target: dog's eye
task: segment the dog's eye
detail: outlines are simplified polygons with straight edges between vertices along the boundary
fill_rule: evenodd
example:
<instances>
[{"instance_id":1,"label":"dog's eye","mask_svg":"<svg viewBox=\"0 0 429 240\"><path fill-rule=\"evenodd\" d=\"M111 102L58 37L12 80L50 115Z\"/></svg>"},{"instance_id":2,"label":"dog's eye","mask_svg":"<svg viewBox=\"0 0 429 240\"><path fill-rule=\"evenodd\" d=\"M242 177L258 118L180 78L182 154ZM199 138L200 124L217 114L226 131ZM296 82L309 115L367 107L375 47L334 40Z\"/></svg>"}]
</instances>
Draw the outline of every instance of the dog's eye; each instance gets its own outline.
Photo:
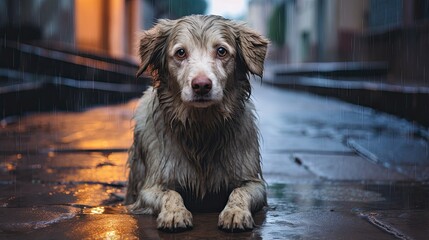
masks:
<instances>
[{"instance_id":1,"label":"dog's eye","mask_svg":"<svg viewBox=\"0 0 429 240\"><path fill-rule=\"evenodd\" d=\"M221 58L226 56L227 52L227 50L225 48L221 47L220 46L217 50L217 53L218 57L222 57Z\"/></svg>"},{"instance_id":2,"label":"dog's eye","mask_svg":"<svg viewBox=\"0 0 429 240\"><path fill-rule=\"evenodd\" d=\"M180 59L184 59L186 56L186 51L184 49L181 49L177 50L175 55Z\"/></svg>"}]
</instances>

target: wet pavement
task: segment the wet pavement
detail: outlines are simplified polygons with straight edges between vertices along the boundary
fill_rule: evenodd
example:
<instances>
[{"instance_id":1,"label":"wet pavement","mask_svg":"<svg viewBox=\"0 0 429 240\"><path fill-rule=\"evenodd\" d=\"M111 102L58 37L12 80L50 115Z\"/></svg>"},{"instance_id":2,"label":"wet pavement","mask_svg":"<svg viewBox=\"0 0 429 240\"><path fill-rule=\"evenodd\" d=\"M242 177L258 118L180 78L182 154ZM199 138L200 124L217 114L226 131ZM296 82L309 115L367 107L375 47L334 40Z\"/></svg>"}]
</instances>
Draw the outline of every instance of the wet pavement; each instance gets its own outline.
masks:
<instances>
[{"instance_id":1,"label":"wet pavement","mask_svg":"<svg viewBox=\"0 0 429 240\"><path fill-rule=\"evenodd\" d=\"M122 204L119 196L123 193L126 179L126 167L127 150L132 140L132 116L136 100L120 105L94 108L83 112L57 112L36 114L25 117L4 119L0 123L0 239L217 239L427 239L429 234L429 136L427 129L398 118L363 107L342 102L334 99L279 89L254 81L253 97L258 111L261 136L264 176L268 184L268 208L256 214L255 219L257 226L253 231L241 233L225 233L217 229L217 213L194 213L194 227L192 231L170 234L156 230L156 220L153 216L128 214Z\"/></svg>"}]
</instances>

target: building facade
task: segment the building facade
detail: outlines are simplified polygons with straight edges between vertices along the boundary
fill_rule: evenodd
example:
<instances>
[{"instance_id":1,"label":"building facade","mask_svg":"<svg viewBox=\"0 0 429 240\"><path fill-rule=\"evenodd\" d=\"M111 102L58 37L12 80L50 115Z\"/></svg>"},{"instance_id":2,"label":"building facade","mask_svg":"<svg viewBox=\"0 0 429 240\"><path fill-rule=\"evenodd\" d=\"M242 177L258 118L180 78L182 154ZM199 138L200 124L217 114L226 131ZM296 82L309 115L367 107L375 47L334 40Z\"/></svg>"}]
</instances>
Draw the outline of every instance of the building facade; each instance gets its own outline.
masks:
<instances>
[{"instance_id":1,"label":"building facade","mask_svg":"<svg viewBox=\"0 0 429 240\"><path fill-rule=\"evenodd\" d=\"M98 54L102 54L120 58L132 56L136 53L136 41L138 33L141 27L140 8L142 0L30 0L5 0L0 2L0 26L6 38L21 41L43 42L46 45L61 45L61 47L70 48L80 51L90 52Z\"/></svg>"},{"instance_id":2,"label":"building facade","mask_svg":"<svg viewBox=\"0 0 429 240\"><path fill-rule=\"evenodd\" d=\"M249 2L249 22L255 22L259 25L267 25L259 28L264 29L270 29L270 16L259 17L256 13L261 12L269 13L266 8L274 9L280 5L284 6L285 21L284 28L285 40L283 46L270 46L275 49L270 51L272 58L279 63L325 62L340 61L379 61L388 63L390 76L395 81L406 81L420 84L429 85L429 75L426 67L429 63L429 56L426 52L429 45L429 0L291 0L267 1L267 5L255 0ZM268 32L263 29L261 33Z\"/></svg>"}]
</instances>

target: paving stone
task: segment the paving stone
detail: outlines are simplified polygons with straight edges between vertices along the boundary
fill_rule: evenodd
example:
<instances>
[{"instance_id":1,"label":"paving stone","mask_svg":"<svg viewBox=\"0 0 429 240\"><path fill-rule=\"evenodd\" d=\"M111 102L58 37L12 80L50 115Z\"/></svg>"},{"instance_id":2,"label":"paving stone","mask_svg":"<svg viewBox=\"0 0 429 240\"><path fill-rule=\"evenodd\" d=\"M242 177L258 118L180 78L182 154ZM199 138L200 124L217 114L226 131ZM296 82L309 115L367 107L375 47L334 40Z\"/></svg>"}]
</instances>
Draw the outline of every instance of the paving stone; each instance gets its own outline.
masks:
<instances>
[{"instance_id":1,"label":"paving stone","mask_svg":"<svg viewBox=\"0 0 429 240\"><path fill-rule=\"evenodd\" d=\"M80 210L76 208L64 206L42 206L44 207L20 208L0 208L0 232L22 232L29 231L37 229L45 228L49 226L75 217Z\"/></svg>"},{"instance_id":2,"label":"paving stone","mask_svg":"<svg viewBox=\"0 0 429 240\"><path fill-rule=\"evenodd\" d=\"M268 212L266 222L264 226L260 231L260 237L263 239L372 239L377 240L388 239L392 239L392 237L376 228L370 226L370 224L359 218L355 215L349 212L337 211L332 211L328 209L314 209L307 211L301 211L289 214L278 214L276 211Z\"/></svg>"},{"instance_id":3,"label":"paving stone","mask_svg":"<svg viewBox=\"0 0 429 240\"><path fill-rule=\"evenodd\" d=\"M126 181L126 168L125 170L128 153L116 153L104 154L96 152L83 153L78 151L78 152L38 154L20 154L19 157L15 155L4 156L0 166L3 171L0 175L0 180L6 181L9 180L14 180L32 182L55 183L62 182L99 182L110 183L118 181Z\"/></svg>"},{"instance_id":4,"label":"paving stone","mask_svg":"<svg viewBox=\"0 0 429 240\"><path fill-rule=\"evenodd\" d=\"M263 154L262 167L265 180L270 184L279 183L293 183L313 181L317 181L317 176L292 161L291 155L283 154Z\"/></svg>"},{"instance_id":5,"label":"paving stone","mask_svg":"<svg viewBox=\"0 0 429 240\"><path fill-rule=\"evenodd\" d=\"M332 99L256 85L253 92L260 119L260 130L264 140L262 146L263 172L268 184L268 209L255 215L256 228L252 231L232 234L217 230L218 213L194 213L194 230L170 235L156 230L156 216L128 214L117 199L111 196L123 194L126 177L126 151L132 140L132 113L136 100L124 105L95 108L81 113L52 113L31 115L0 126L0 219L4 224L0 235L0 239L89 239L93 238L154 239L200 239L204 238L225 239L393 239L393 235L369 222L361 213L377 213L379 221L396 228L408 238L418 238L426 233L423 224L427 223L428 195L429 190L425 182L416 182L396 172L396 168L387 168L355 154L354 150L345 145L347 139L378 139L386 145L380 151L395 147L396 143L376 136L414 136L415 130L413 125L390 116ZM414 165L412 161L407 167L414 167L414 171L424 171L426 164ZM77 214L69 216L69 208L78 210ZM44 223L43 228L34 229L38 222ZM19 218L7 218L16 212ZM30 225L23 217L26 213L29 217ZM398 210L398 214L389 211Z\"/></svg>"},{"instance_id":6,"label":"paving stone","mask_svg":"<svg viewBox=\"0 0 429 240\"><path fill-rule=\"evenodd\" d=\"M362 213L362 216L369 222L377 227L389 232L394 236L400 239L408 239L423 240L428 238L429 234L429 211L421 210L388 210L380 211L376 210L374 211Z\"/></svg>"},{"instance_id":7,"label":"paving stone","mask_svg":"<svg viewBox=\"0 0 429 240\"><path fill-rule=\"evenodd\" d=\"M364 181L398 181L407 180L407 177L391 169L384 168L384 167L371 162L359 156L351 156L333 155L329 156L325 155L301 154L295 154L294 157L313 173L321 177L332 180Z\"/></svg>"},{"instance_id":8,"label":"paving stone","mask_svg":"<svg viewBox=\"0 0 429 240\"><path fill-rule=\"evenodd\" d=\"M14 184L4 185L0 185L0 207L11 207L15 208L22 207L45 206L54 205L71 205L96 206L104 204L108 204L115 201L112 195L121 193L121 189L118 188L95 183L58 184L53 185L32 183L23 183L19 182Z\"/></svg>"},{"instance_id":9,"label":"paving stone","mask_svg":"<svg viewBox=\"0 0 429 240\"><path fill-rule=\"evenodd\" d=\"M277 153L281 152L286 153L291 153L310 152L323 154L331 152L338 153L353 153L352 149L347 147L340 142L329 138L319 138L300 136L288 135L287 137L283 136L286 134L278 134L276 135L265 135L261 143L261 148L263 152L273 153Z\"/></svg>"},{"instance_id":10,"label":"paving stone","mask_svg":"<svg viewBox=\"0 0 429 240\"><path fill-rule=\"evenodd\" d=\"M20 153L47 151L51 149L98 149L121 148L128 148L132 142L132 130L133 122L131 121L136 101L131 101L130 103L118 106L113 106L94 109L79 113L67 113L63 112L39 114L28 117L17 118L15 121L0 127L0 151Z\"/></svg>"},{"instance_id":11,"label":"paving stone","mask_svg":"<svg viewBox=\"0 0 429 240\"><path fill-rule=\"evenodd\" d=\"M429 167L429 142L426 140L412 136L402 135L379 135L370 138L358 139L350 139L349 144L357 150L378 162L385 165L396 168L403 172L410 177L419 180L424 180L429 179L428 171Z\"/></svg>"}]
</instances>

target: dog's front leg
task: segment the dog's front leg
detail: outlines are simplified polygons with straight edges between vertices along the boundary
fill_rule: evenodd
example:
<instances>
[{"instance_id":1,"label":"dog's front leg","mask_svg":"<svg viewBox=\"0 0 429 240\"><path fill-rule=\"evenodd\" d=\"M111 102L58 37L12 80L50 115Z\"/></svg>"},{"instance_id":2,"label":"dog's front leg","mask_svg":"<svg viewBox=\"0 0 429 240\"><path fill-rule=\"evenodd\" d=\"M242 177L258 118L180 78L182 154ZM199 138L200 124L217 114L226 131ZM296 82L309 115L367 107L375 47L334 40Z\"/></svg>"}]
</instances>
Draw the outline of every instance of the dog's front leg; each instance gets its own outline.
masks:
<instances>
[{"instance_id":1,"label":"dog's front leg","mask_svg":"<svg viewBox=\"0 0 429 240\"><path fill-rule=\"evenodd\" d=\"M236 188L232 191L230 195L227 203L225 207L219 216L218 227L223 230L230 231L241 231L253 229L254 223L252 216L252 212L256 211L260 209L266 205L266 192L264 183L261 181L250 181L240 187Z\"/></svg>"},{"instance_id":2,"label":"dog's front leg","mask_svg":"<svg viewBox=\"0 0 429 240\"><path fill-rule=\"evenodd\" d=\"M192 214L186 209L182 198L179 193L173 190L163 189L158 186L150 188L142 189L136 202L130 206L130 210L135 213L145 213L158 214L157 221L157 226L160 230L176 232L185 230L193 227L192 220Z\"/></svg>"}]
</instances>

